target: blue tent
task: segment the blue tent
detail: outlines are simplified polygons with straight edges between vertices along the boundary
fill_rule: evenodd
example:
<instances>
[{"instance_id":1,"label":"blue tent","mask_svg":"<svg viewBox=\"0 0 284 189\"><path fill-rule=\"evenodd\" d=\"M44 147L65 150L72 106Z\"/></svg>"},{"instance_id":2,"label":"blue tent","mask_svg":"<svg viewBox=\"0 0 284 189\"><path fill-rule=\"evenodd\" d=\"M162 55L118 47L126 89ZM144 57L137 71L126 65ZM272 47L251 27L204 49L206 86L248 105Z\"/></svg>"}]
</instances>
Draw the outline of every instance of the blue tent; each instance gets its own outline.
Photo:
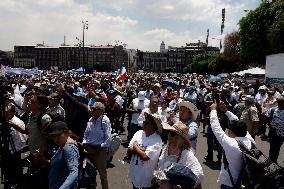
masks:
<instances>
[{"instance_id":1,"label":"blue tent","mask_svg":"<svg viewBox=\"0 0 284 189\"><path fill-rule=\"evenodd\" d=\"M81 67L73 71L79 73L84 73L84 69L85 68Z\"/></svg>"}]
</instances>

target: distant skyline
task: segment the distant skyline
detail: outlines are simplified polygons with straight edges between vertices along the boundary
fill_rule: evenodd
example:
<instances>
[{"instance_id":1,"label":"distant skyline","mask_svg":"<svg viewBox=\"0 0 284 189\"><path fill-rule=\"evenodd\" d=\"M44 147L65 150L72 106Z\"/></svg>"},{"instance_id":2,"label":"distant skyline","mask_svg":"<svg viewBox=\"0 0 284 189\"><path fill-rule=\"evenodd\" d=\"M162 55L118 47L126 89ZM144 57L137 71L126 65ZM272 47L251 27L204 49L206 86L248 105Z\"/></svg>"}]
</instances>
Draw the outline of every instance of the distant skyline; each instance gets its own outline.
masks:
<instances>
[{"instance_id":1,"label":"distant skyline","mask_svg":"<svg viewBox=\"0 0 284 189\"><path fill-rule=\"evenodd\" d=\"M207 29L210 29L209 45L214 46L219 46L219 41L211 38L222 38L228 33L238 30L238 21L247 14L244 10L253 10L260 4L261 0L155 0L52 0L0 0L0 50L13 50L14 45L35 45L44 41L46 45L53 46L58 46L63 43L64 36L66 36L66 44L73 45L77 43L76 37L82 38L82 20L88 20L89 28L85 33L85 44L104 45L114 45L116 41L127 44L127 48L151 51L159 51L160 44L163 40L167 46L184 46L185 43L201 41L205 42ZM221 13L221 8L226 8L226 14L225 27L223 36L220 35Z\"/></svg>"}]
</instances>

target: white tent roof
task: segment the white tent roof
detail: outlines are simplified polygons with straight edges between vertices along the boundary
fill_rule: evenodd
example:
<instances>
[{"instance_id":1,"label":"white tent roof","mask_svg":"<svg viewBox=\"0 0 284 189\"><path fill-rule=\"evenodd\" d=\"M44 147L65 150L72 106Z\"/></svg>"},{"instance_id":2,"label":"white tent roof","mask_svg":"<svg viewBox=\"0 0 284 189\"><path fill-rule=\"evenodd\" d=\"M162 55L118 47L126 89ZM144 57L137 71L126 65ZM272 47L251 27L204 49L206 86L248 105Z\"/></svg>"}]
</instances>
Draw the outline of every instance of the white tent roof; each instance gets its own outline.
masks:
<instances>
[{"instance_id":1,"label":"white tent roof","mask_svg":"<svg viewBox=\"0 0 284 189\"><path fill-rule=\"evenodd\" d=\"M241 75L250 74L258 74L265 75L265 69L263 69L258 67L254 67L256 68L252 68L238 72L235 72L235 74L239 75L243 76Z\"/></svg>"}]
</instances>

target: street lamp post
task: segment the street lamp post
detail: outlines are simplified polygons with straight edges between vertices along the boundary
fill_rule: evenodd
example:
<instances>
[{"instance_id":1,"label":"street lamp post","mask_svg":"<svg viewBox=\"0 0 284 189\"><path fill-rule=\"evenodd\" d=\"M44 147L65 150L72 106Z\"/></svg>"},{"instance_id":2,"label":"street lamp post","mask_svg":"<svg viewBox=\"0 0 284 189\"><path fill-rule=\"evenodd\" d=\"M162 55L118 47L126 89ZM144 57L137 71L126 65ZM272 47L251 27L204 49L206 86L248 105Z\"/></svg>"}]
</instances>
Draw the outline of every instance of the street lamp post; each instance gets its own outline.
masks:
<instances>
[{"instance_id":1,"label":"street lamp post","mask_svg":"<svg viewBox=\"0 0 284 189\"><path fill-rule=\"evenodd\" d=\"M88 21L82 21L83 27L83 36L82 40L83 52L83 63L84 73L86 73L86 70L87 66L85 60L85 34L84 34L86 29L87 31L88 29Z\"/></svg>"}]
</instances>

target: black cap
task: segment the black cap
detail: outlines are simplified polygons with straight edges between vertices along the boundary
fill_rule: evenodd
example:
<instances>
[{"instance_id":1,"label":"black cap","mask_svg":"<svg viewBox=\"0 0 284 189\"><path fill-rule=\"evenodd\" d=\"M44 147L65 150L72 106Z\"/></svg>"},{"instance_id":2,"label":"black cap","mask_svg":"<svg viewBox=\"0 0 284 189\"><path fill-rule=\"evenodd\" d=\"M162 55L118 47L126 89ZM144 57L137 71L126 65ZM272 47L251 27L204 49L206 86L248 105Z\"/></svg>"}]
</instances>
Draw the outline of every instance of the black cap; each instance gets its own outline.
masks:
<instances>
[{"instance_id":1,"label":"black cap","mask_svg":"<svg viewBox=\"0 0 284 189\"><path fill-rule=\"evenodd\" d=\"M67 131L68 129L68 127L66 123L62 121L58 121L51 123L49 127L49 135L59 134L63 132L63 131Z\"/></svg>"}]
</instances>

